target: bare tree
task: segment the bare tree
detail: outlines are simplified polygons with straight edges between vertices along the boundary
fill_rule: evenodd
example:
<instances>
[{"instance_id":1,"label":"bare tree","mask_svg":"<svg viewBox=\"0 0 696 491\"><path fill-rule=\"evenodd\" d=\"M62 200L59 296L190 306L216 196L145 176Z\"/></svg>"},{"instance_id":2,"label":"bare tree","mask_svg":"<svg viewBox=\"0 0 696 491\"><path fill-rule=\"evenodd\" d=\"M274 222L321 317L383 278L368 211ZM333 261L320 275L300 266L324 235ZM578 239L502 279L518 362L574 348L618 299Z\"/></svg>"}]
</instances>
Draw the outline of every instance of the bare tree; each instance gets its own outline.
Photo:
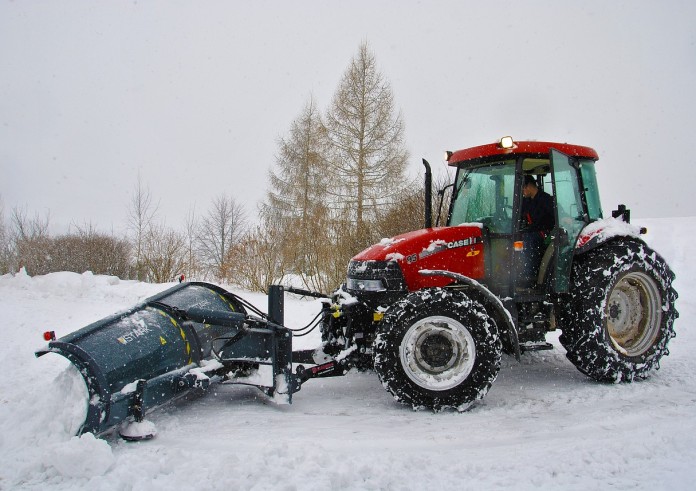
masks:
<instances>
[{"instance_id":1,"label":"bare tree","mask_svg":"<svg viewBox=\"0 0 696 491\"><path fill-rule=\"evenodd\" d=\"M10 236L10 231L5 220L5 206L0 195L0 274L11 273L14 268L13 256L14 258L13 250L14 250Z\"/></svg>"},{"instance_id":2,"label":"bare tree","mask_svg":"<svg viewBox=\"0 0 696 491\"><path fill-rule=\"evenodd\" d=\"M188 210L186 218L184 232L185 243L186 261L185 276L190 279L197 278L201 273L197 252L197 241L199 225L197 219L194 206Z\"/></svg>"},{"instance_id":3,"label":"bare tree","mask_svg":"<svg viewBox=\"0 0 696 491\"><path fill-rule=\"evenodd\" d=\"M390 237L413 230L421 229L424 224L424 202L422 189L409 189L403 191L394 204L382 212L377 220L376 227L382 237Z\"/></svg>"},{"instance_id":4,"label":"bare tree","mask_svg":"<svg viewBox=\"0 0 696 491\"><path fill-rule=\"evenodd\" d=\"M43 217L36 212L33 218L29 218L27 208L13 207L11 219L12 223L11 239L14 249L18 268L24 267L29 274L35 275L49 272L50 255L48 251L49 231L50 214L48 210Z\"/></svg>"},{"instance_id":5,"label":"bare tree","mask_svg":"<svg viewBox=\"0 0 696 491\"><path fill-rule=\"evenodd\" d=\"M142 260L147 280L156 283L162 283L175 280L183 273L186 266L186 240L183 235L167 227L163 224L156 224L149 227L144 240L144 252Z\"/></svg>"},{"instance_id":6,"label":"bare tree","mask_svg":"<svg viewBox=\"0 0 696 491\"><path fill-rule=\"evenodd\" d=\"M284 254L278 254L277 247L282 242L283 238L279 237L280 229L276 227L269 228L259 225L253 230L247 233L238 245L237 252L238 263L235 272L235 280L238 285L252 291L261 291L267 294L269 284L281 284L285 281L286 271L290 268L284 262L285 258Z\"/></svg>"},{"instance_id":7,"label":"bare tree","mask_svg":"<svg viewBox=\"0 0 696 491\"><path fill-rule=\"evenodd\" d=\"M358 244L367 245L375 238L369 235L369 223L375 220L381 208L394 203L402 188L408 155L403 143L404 128L401 115L395 111L391 87L377 70L376 61L367 44L363 43L344 74L326 117L326 124L332 151L331 161L337 176L337 186L329 188L344 217L348 217L355 224L354 234Z\"/></svg>"},{"instance_id":8,"label":"bare tree","mask_svg":"<svg viewBox=\"0 0 696 491\"><path fill-rule=\"evenodd\" d=\"M12 221L15 235L20 239L24 240L48 236L50 217L50 212L46 212L42 217L38 212L34 214L33 218L28 218L27 206L20 208L15 206L12 210Z\"/></svg>"},{"instance_id":9,"label":"bare tree","mask_svg":"<svg viewBox=\"0 0 696 491\"><path fill-rule=\"evenodd\" d=\"M144 187L140 175L138 175L138 180L129 204L128 213L128 227L133 235L133 241L134 245L133 250L135 257L135 266L136 278L139 280L145 280L146 272L143 261L144 251L144 244L148 229L152 226L153 220L159 205L153 205L151 195L148 187Z\"/></svg>"},{"instance_id":10,"label":"bare tree","mask_svg":"<svg viewBox=\"0 0 696 491\"><path fill-rule=\"evenodd\" d=\"M381 237L392 237L399 234L423 228L425 221L425 197L423 179L419 178L413 181L408 188L404 188L393 204L385 209L381 210L375 228L379 233ZM432 220L434 226L439 214L448 212L440 209L440 190L448 188L449 178L445 173L435 177L433 184ZM443 198L443 207L447 206Z\"/></svg>"},{"instance_id":11,"label":"bare tree","mask_svg":"<svg viewBox=\"0 0 696 491\"><path fill-rule=\"evenodd\" d=\"M5 219L4 205L1 195L0 197L0 275L11 272L11 248L9 232Z\"/></svg>"},{"instance_id":12,"label":"bare tree","mask_svg":"<svg viewBox=\"0 0 696 491\"><path fill-rule=\"evenodd\" d=\"M202 259L214 277L220 281L230 279L232 264L231 253L243 235L246 227L246 216L242 206L231 197L222 195L213 199L209 212L201 219L198 235L199 251Z\"/></svg>"}]
</instances>

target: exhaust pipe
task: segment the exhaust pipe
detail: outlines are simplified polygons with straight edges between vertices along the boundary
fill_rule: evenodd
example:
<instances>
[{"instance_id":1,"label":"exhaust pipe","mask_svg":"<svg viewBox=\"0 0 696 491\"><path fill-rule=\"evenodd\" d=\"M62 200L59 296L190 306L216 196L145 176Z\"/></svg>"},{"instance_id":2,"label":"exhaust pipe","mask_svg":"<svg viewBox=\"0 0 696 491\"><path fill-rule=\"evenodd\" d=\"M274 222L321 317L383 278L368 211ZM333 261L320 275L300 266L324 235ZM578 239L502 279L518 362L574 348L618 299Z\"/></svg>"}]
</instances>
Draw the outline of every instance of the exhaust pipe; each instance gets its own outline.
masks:
<instances>
[{"instance_id":1,"label":"exhaust pipe","mask_svg":"<svg viewBox=\"0 0 696 491\"><path fill-rule=\"evenodd\" d=\"M425 168L425 222L424 224L425 228L432 228L432 174L430 165L425 159L421 159Z\"/></svg>"}]
</instances>

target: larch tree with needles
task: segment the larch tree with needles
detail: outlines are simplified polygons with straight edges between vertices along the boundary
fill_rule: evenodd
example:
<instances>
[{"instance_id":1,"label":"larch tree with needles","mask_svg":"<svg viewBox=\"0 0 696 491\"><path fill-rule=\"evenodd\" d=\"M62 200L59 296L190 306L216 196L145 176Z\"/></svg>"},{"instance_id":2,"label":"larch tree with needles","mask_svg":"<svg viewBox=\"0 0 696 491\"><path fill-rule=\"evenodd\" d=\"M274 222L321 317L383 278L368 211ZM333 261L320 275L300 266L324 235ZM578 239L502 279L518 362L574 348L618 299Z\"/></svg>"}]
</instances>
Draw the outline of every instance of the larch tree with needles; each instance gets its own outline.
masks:
<instances>
[{"instance_id":1,"label":"larch tree with needles","mask_svg":"<svg viewBox=\"0 0 696 491\"><path fill-rule=\"evenodd\" d=\"M328 218L327 189L330 183L330 171L327 160L326 130L315 102L310 98L300 115L292 122L288 136L280 139L274 167L269 173L270 187L266 201L262 206L262 215L267 233L284 238L277 245L282 266L300 276L305 287L321 290L328 288L323 272L326 267L322 264L327 260L332 260L327 222Z\"/></svg>"},{"instance_id":2,"label":"larch tree with needles","mask_svg":"<svg viewBox=\"0 0 696 491\"><path fill-rule=\"evenodd\" d=\"M405 176L408 154L403 142L404 128L402 117L395 107L393 95L390 85L378 70L375 58L367 44L363 42L342 78L325 119L331 152L330 162L336 176L336 186L329 187L329 193L340 217L352 226L352 248L365 247L377 239L369 229L378 218L381 211L398 201L407 182Z\"/></svg>"}]
</instances>

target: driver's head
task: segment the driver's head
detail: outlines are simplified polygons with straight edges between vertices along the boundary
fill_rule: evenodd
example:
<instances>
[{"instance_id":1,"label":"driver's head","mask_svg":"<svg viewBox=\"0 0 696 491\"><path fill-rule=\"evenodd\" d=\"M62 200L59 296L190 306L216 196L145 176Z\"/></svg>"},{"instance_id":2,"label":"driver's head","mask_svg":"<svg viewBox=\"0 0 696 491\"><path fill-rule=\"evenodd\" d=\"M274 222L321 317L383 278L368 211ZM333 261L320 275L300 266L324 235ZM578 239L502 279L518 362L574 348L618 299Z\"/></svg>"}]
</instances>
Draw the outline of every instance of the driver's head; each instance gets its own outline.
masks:
<instances>
[{"instance_id":1,"label":"driver's head","mask_svg":"<svg viewBox=\"0 0 696 491\"><path fill-rule=\"evenodd\" d=\"M531 175L525 175L523 179L522 193L525 198L529 198L535 196L538 190L536 179Z\"/></svg>"}]
</instances>

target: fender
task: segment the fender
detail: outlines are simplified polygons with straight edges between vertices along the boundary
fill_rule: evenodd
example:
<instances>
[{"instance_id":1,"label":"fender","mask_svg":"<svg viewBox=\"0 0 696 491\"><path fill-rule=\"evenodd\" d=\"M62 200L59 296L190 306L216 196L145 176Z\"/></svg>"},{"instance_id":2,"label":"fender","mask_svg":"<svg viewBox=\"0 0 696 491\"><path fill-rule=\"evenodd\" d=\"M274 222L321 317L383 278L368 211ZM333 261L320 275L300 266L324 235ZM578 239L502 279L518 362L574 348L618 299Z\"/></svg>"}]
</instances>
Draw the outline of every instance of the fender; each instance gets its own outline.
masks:
<instances>
[{"instance_id":1,"label":"fender","mask_svg":"<svg viewBox=\"0 0 696 491\"><path fill-rule=\"evenodd\" d=\"M595 221L583 228L577 239L575 246L575 255L583 254L613 239L622 237L634 239L644 242L640 236L648 231L644 228L636 226L617 218L606 218L606 219Z\"/></svg>"},{"instance_id":2,"label":"fender","mask_svg":"<svg viewBox=\"0 0 696 491\"><path fill-rule=\"evenodd\" d=\"M517 361L520 361L520 350L518 334L511 315L499 298L483 285L475 280L461 274L444 270L420 270L419 274L430 277L439 276L449 278L457 281L471 288L478 298L475 299L480 301L488 311L492 318L499 324L499 328L504 329L508 333L507 343Z\"/></svg>"}]
</instances>

